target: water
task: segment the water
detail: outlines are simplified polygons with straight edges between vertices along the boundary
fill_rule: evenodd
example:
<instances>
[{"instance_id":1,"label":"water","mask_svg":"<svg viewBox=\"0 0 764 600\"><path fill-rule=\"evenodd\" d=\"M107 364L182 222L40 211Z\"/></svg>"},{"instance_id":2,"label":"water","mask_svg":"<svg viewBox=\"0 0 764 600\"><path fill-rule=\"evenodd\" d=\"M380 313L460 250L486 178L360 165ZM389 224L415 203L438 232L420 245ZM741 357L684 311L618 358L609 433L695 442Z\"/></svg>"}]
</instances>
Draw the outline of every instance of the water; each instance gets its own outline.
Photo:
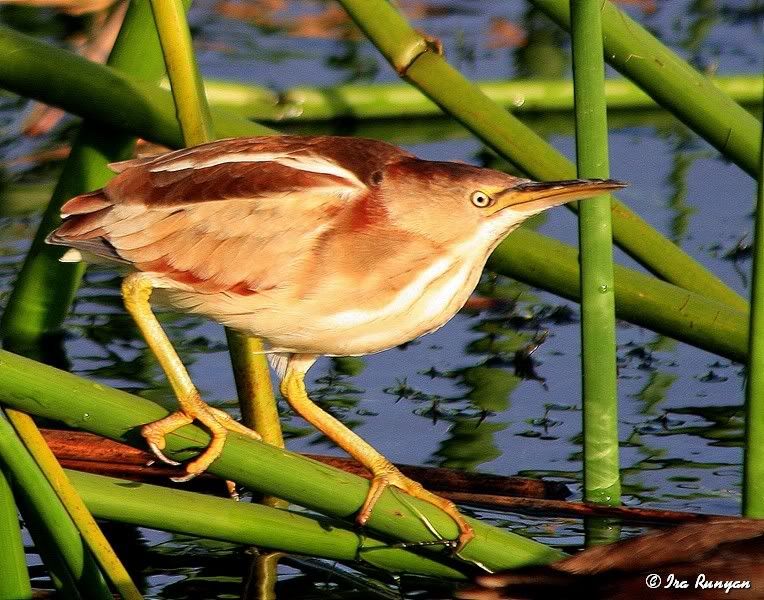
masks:
<instances>
[{"instance_id":1,"label":"water","mask_svg":"<svg viewBox=\"0 0 764 600\"><path fill-rule=\"evenodd\" d=\"M522 474L565 481L580 498L580 403L578 306L505 278L484 277L479 293L500 300L489 310L465 310L440 331L398 349L360 359L321 360L309 373L310 393L394 462L457 467L506 475ZM634 326L619 323L618 344L621 461L625 504L739 515L741 488L743 378L742 366ZM754 182L675 120L652 114L611 116L611 176L631 182L618 196L661 232L670 237L740 293L747 295ZM300 37L329 5L306 1L288 3L285 12L269 13L259 6L260 25L221 16L212 2L199 2L192 14L202 71L208 76L264 84L280 90L299 84L326 85L348 81L394 81L395 75L367 42ZM443 39L449 59L471 78L503 78L515 76L570 76L567 42L555 27L520 2L431 2L417 26ZM171 406L175 399L120 306L117 280L108 269L90 270L69 322L64 347L72 372L143 394ZM647 1L629 11L701 69L725 74L762 72L761 2L732 0L725 2L659 2L652 13ZM249 554L227 545L114 526L153 598L238 596ZM235 392L222 327L183 316L167 316L169 332L207 401L233 407ZM304 126L296 131L321 130L377 136L399 144L425 158L480 163L494 160L460 128L441 120L417 124L401 122ZM366 597L357 574L293 557L280 567L280 597ZM563 548L582 544L583 528L579 521L470 511L478 516ZM3 218L0 223L1 283L6 294L36 224L35 214ZM21 105L3 97L2 158L7 161L67 136L67 129L43 141L16 140ZM342 454L282 405L289 447L296 451ZM569 157L574 155L570 118L533 119L552 144ZM575 245L577 228L570 212L556 208L538 225L541 232ZM500 18L515 24L529 37L523 48L491 48L491 27ZM8 176L15 181L53 182L56 169L35 164L8 168ZM542 342L525 365L515 360L515 351ZM62 21L45 12L41 25L55 30ZM422 584L403 582L407 596L415 597ZM5 8L0 17L10 20L16 13ZM326 16L321 31L333 31ZM635 265L619 251L619 261ZM277 27L283 21L291 35ZM386 585L392 581L374 573Z\"/></svg>"}]
</instances>

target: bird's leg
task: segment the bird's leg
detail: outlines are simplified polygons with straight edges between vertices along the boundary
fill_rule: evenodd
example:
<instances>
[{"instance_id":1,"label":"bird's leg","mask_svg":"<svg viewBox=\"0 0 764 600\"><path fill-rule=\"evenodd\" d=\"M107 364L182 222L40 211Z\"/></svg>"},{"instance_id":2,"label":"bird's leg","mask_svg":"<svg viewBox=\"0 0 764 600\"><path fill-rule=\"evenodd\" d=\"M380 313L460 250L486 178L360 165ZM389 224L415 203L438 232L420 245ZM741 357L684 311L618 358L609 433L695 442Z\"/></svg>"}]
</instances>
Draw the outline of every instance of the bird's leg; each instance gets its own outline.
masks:
<instances>
[{"instance_id":1,"label":"bird's leg","mask_svg":"<svg viewBox=\"0 0 764 600\"><path fill-rule=\"evenodd\" d=\"M459 529L457 552L474 537L473 529L451 501L438 496L427 490L419 483L405 476L388 460L370 445L332 416L324 411L308 398L304 382L305 373L315 361L315 357L307 355L293 355L290 359L281 386L281 390L291 407L311 424L318 429L369 470L373 476L367 497L357 517L357 522L362 525L367 522L376 503L386 487L391 486L401 489L413 497L421 499L441 509L455 521Z\"/></svg>"},{"instance_id":2,"label":"bird's leg","mask_svg":"<svg viewBox=\"0 0 764 600\"><path fill-rule=\"evenodd\" d=\"M185 465L186 476L172 479L176 481L187 481L205 470L221 454L228 429L259 440L259 435L239 423L224 411L211 407L204 403L172 345L152 311L149 302L153 287L150 278L142 273L134 273L127 276L122 283L122 295L126 307L138 326L148 346L157 359L166 375L180 405L180 409L159 420L142 426L141 433L156 456L169 464L179 464L164 456L165 436L183 426L197 420L209 430L212 439L207 448L196 458Z\"/></svg>"}]
</instances>

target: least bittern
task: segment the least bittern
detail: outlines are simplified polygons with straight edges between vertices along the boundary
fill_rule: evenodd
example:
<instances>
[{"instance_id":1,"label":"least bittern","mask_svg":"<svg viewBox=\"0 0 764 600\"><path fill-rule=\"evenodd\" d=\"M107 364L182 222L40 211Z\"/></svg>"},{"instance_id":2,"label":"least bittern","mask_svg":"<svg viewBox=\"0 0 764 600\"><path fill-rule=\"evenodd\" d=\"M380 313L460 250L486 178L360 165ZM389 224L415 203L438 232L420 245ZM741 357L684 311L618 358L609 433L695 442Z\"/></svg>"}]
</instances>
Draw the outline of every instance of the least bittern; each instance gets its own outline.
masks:
<instances>
[{"instance_id":1,"label":"least bittern","mask_svg":"<svg viewBox=\"0 0 764 600\"><path fill-rule=\"evenodd\" d=\"M128 266L131 271L121 286L125 304L163 368L177 396L181 409L141 429L153 451L163 460L164 435L196 419L210 430L213 440L203 453L186 465L187 479L205 470L221 452L227 429L255 435L222 412L205 405L151 310L149 299L155 289L162 302L177 310L202 315L268 342L271 363L281 378L281 392L297 412L370 470L374 478L357 520L363 525L386 486L395 486L444 510L458 523L460 547L472 537L472 529L453 504L402 475L385 457L310 400L303 380L319 355L346 356L380 352L440 328L461 308L476 285L489 254L500 241L527 218L553 206L620 188L623 184L609 180L575 180L540 183L461 163L425 161L386 143L356 138L278 136L222 140L165 154L113 164L118 175L103 189L73 198L62 207L63 224L49 236L48 241Z\"/></svg>"}]
</instances>

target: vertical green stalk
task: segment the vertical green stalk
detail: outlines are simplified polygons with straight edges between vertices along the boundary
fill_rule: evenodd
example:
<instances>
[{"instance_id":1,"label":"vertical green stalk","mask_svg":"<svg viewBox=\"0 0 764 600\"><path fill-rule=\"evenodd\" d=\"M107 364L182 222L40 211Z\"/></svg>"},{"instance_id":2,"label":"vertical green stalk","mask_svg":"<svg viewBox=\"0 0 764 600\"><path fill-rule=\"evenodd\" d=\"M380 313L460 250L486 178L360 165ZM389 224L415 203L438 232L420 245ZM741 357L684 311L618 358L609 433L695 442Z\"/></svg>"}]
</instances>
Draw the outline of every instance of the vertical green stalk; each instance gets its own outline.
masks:
<instances>
[{"instance_id":1,"label":"vertical green stalk","mask_svg":"<svg viewBox=\"0 0 764 600\"><path fill-rule=\"evenodd\" d=\"M124 600L142 600L142 596L93 517L59 464L32 418L25 413L12 409L6 409L7 416L28 450L54 490L102 569Z\"/></svg>"},{"instance_id":2,"label":"vertical green stalk","mask_svg":"<svg viewBox=\"0 0 764 600\"><path fill-rule=\"evenodd\" d=\"M175 104L177 116L186 146L193 146L215 139L212 118L193 50L192 41L181 0L152 0L151 4ZM250 339L226 328L226 332L244 423L251 427L255 424L272 434L283 448L283 443L274 394L271 386L267 362L262 352L262 343L256 339ZM270 420L266 423L257 417L256 412L267 415Z\"/></svg>"},{"instance_id":3,"label":"vertical green stalk","mask_svg":"<svg viewBox=\"0 0 764 600\"><path fill-rule=\"evenodd\" d=\"M193 51L191 36L185 19L185 15L177 0L152 0L152 5L174 99L178 118L186 145L196 145L214 139L214 130L211 115ZM259 432L266 442L283 448L283 440L276 402L270 383L270 376L261 341L226 328L226 334L244 423ZM267 554L255 558L258 596L262 598L275 597L276 568L280 554ZM269 497L263 500L268 506L284 507L289 504L277 498Z\"/></svg>"},{"instance_id":4,"label":"vertical green stalk","mask_svg":"<svg viewBox=\"0 0 764 600\"><path fill-rule=\"evenodd\" d=\"M582 388L584 447L584 498L589 501L611 504L619 504L620 498L617 398L615 311L610 195L604 195L579 202L579 232L581 271ZM571 5L577 162L578 176L582 178L605 178L609 177L606 101L604 90L604 66L600 6L602 0L571 0Z\"/></svg>"},{"instance_id":5,"label":"vertical green stalk","mask_svg":"<svg viewBox=\"0 0 764 600\"><path fill-rule=\"evenodd\" d=\"M31 599L32 595L31 586L25 560L25 553L21 535L18 513L12 492L9 483L1 469L0 471L0 538L2 545L0 552L0 600L20 600Z\"/></svg>"},{"instance_id":6,"label":"vertical green stalk","mask_svg":"<svg viewBox=\"0 0 764 600\"><path fill-rule=\"evenodd\" d=\"M193 50L192 41L183 6L181 0L151 0L151 5L176 108L176 112L181 128L186 146L193 146L214 140L214 131L209 108Z\"/></svg>"},{"instance_id":7,"label":"vertical green stalk","mask_svg":"<svg viewBox=\"0 0 764 600\"><path fill-rule=\"evenodd\" d=\"M73 578L86 597L104 600L114 599L96 563L84 543L78 531L55 492L36 463L29 453L2 411L0 411L0 467L10 477L15 495L25 511L30 511L45 535L55 547ZM35 542L41 543L38 537Z\"/></svg>"},{"instance_id":8,"label":"vertical green stalk","mask_svg":"<svg viewBox=\"0 0 764 600\"><path fill-rule=\"evenodd\" d=\"M749 335L748 377L746 391L746 414L743 485L743 512L747 517L764 518L764 129L761 144L762 167L759 174L755 230L753 270Z\"/></svg>"}]
</instances>

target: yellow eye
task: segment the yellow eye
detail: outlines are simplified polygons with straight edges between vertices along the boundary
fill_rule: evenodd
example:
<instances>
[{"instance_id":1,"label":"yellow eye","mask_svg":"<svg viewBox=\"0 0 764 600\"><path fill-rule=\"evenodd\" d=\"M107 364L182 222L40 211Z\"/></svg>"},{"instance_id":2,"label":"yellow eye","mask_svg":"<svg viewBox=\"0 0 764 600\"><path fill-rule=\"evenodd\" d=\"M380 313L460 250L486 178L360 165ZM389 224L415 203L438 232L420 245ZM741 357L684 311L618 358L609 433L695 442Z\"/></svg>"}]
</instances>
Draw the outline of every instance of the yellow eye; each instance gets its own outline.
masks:
<instances>
[{"instance_id":1,"label":"yellow eye","mask_svg":"<svg viewBox=\"0 0 764 600\"><path fill-rule=\"evenodd\" d=\"M493 199L485 193L481 191L476 191L471 194L471 201L473 205L479 208L485 208L493 204Z\"/></svg>"}]
</instances>

